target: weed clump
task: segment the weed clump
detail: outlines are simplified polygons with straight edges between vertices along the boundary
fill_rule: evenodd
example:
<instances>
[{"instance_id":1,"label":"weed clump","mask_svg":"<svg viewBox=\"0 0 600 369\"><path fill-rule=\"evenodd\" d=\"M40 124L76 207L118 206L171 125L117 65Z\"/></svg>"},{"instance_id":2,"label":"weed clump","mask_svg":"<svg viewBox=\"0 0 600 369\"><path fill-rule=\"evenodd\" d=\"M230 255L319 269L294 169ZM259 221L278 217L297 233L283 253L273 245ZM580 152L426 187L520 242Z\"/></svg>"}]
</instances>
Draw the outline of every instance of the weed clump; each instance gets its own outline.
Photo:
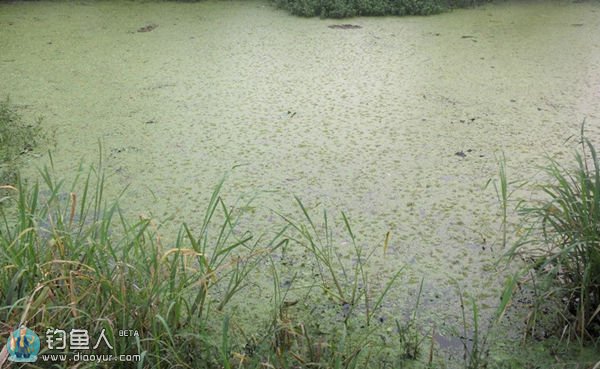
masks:
<instances>
[{"instance_id":1,"label":"weed clump","mask_svg":"<svg viewBox=\"0 0 600 369\"><path fill-rule=\"evenodd\" d=\"M100 355L129 355L137 368L247 368L270 367L284 368L317 366L343 368L356 368L373 360L382 343L376 332L383 330L380 323L375 326L373 314L381 309L384 297L399 274L395 275L382 289L368 286L367 275L362 263L368 260L356 246L357 256L362 262L344 272L345 278L334 279L342 265L335 256L331 228L324 229L328 241L316 241L317 230L300 202L306 223L284 223L272 236L260 235L241 229L240 222L246 207L228 206L221 197L222 181L215 187L201 222L193 227L183 224L175 241L164 245L156 221L143 217L131 220L122 212L117 203L104 200L105 177L100 166L86 171L81 168L72 185L54 177L50 168L40 172L44 185L28 185L17 179L15 186L6 186L10 208L0 208L0 332L3 336L23 324L42 335L51 327L69 332L84 329L93 340L103 332L112 346L93 353ZM279 277L287 272L286 265L275 262L273 255L292 242L303 246L310 256L306 268L323 270L323 279L308 279L301 296L288 295L293 279L287 286ZM273 277L272 314L257 314L251 327L244 327L237 313L242 305L238 300L241 291L254 285L254 276L270 269ZM333 302L321 301L318 305L324 309L333 305L348 316L345 320L331 319L330 330L325 332L314 324L321 313L305 309L315 305L319 295L309 291L321 289ZM58 354L56 348L44 347L39 355ZM56 361L52 367L69 367L68 362ZM94 367L113 367L113 363L99 363ZM134 331L136 336L123 336L122 331ZM0 352L0 367L6 358L5 352ZM297 231L294 237L289 237L288 229ZM352 239L348 219L343 218ZM62 352L69 358L75 352Z\"/></svg>"},{"instance_id":2,"label":"weed clump","mask_svg":"<svg viewBox=\"0 0 600 369\"><path fill-rule=\"evenodd\" d=\"M538 185L545 198L531 203L521 203L518 207L519 213L524 216L526 227L525 236L509 252L510 256L520 255L528 261L529 273L536 282L535 288L539 298L546 301L552 299L561 302L562 308L559 312L566 324L563 333L570 331L581 339L598 337L600 333L600 164L594 145L584 137L582 128L582 148L575 155L575 165L567 168L551 158L548 165L543 169L550 179L551 183Z\"/></svg>"}]
</instances>

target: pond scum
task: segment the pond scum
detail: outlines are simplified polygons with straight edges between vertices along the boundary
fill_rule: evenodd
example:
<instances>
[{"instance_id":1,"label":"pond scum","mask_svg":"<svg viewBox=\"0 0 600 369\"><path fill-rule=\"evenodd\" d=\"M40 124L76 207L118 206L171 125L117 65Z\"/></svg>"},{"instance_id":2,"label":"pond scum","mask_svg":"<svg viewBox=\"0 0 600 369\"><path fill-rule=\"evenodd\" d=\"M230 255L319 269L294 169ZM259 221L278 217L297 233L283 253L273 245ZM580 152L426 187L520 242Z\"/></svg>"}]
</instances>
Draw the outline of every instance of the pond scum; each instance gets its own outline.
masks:
<instances>
[{"instance_id":1,"label":"pond scum","mask_svg":"<svg viewBox=\"0 0 600 369\"><path fill-rule=\"evenodd\" d=\"M483 331L477 301L460 298L463 319L462 334L464 349L461 360L451 363L440 356L434 338L436 326L425 332L417 322L422 283L409 316L386 325L373 324L388 295L402 276L402 267L383 284L372 284L365 267L375 249L366 251L357 246L349 219L341 213L344 231L353 248L353 263L350 267L339 259L333 228L326 212L318 219L297 200L301 221L282 216L281 226L272 233L257 233L241 229L242 209L227 205L220 195L223 181L217 184L208 203L203 222L194 230L184 223L173 245L164 245L154 219L127 219L116 202L103 197L105 181L101 159L97 166L81 170L71 185L53 176L51 167L41 170L42 183L26 184L18 176L13 185L2 185L5 195L0 202L0 336L4 338L22 324L39 334L43 344L38 361L27 366L38 368L88 367L159 368L485 368L540 367L536 362L513 366L494 359L490 354L495 342L503 340L493 331L512 303L514 290L528 279L517 276L508 280L489 330ZM600 172L594 147L588 143L577 157L577 168L566 170L553 161L548 168L557 183L541 187L550 197L536 206L518 206L532 220L525 237L509 252L511 257L522 255L531 262L522 269L529 280L551 280L543 290L536 284L539 301L560 301L555 315L562 318L562 333L597 348L599 327L600 246L598 240L600 205ZM241 326L237 307L244 303L236 298L250 283L250 275L259 269L269 273L273 282L269 305L255 323L258 333L248 335ZM291 299L281 277L287 268L277 256L289 248L300 248L310 256L306 267L320 272L313 274L312 286L302 302ZM108 344L99 347L83 362L82 352L48 349L44 337L51 328L69 332L73 329L85 330L94 338L104 335ZM316 294L324 294L341 315L324 334L315 325L316 316L310 308ZM552 361L542 367L600 368L600 359L594 358L568 366ZM509 199L508 184L502 165L499 191L505 201ZM535 329L541 303L535 303L526 328ZM0 357L0 367L6 361L8 354L5 346ZM61 352L63 357L41 356ZM546 248L540 253L531 244ZM115 362L108 358L126 358Z\"/></svg>"}]
</instances>

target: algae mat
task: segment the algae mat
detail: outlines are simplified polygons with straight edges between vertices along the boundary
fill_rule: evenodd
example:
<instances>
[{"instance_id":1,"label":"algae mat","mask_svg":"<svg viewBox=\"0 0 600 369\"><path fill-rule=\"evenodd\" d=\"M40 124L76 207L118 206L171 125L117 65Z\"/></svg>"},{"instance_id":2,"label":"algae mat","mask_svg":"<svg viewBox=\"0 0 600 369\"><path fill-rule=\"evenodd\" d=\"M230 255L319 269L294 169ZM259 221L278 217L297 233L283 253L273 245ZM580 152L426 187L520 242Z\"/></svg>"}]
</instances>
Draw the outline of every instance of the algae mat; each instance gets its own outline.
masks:
<instances>
[{"instance_id":1,"label":"algae mat","mask_svg":"<svg viewBox=\"0 0 600 369\"><path fill-rule=\"evenodd\" d=\"M253 226L266 228L278 218L269 209L285 213L297 212L291 194L301 197L308 207L347 211L362 246L374 247L382 244L389 230L389 252L372 263L374 274L388 275L407 264L405 287L414 290L425 275L424 308L457 305L456 285L482 301L483 311L493 311L503 276L492 264L503 251L499 241L499 205L493 188L483 186L498 172L497 159L504 152L512 180L534 177L545 155L568 159L582 120L586 117L590 138L600 138L600 6L596 3L532 2L494 4L427 17L356 18L345 21L297 18L259 2L146 3L86 2L26 2L0 3L0 94L9 95L27 117L43 116L46 129L56 132L55 167L66 176L74 175L80 161L95 162L102 141L112 196L126 185L130 188L120 203L131 214L144 213L165 220L162 232L174 235L175 225L183 221L198 225L212 187L230 170L223 195L232 202L242 193L257 195ZM47 162L45 156L31 161L31 169Z\"/></svg>"}]
</instances>

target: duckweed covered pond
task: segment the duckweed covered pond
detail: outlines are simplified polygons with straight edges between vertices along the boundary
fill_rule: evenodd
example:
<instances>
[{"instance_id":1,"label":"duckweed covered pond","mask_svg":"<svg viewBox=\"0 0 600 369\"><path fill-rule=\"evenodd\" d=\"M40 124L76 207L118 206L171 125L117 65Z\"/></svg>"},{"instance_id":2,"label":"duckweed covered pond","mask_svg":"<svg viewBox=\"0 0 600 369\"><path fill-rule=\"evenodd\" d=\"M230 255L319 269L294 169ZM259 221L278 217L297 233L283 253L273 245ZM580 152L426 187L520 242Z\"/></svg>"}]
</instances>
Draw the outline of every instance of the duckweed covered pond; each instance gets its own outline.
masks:
<instances>
[{"instance_id":1,"label":"duckweed covered pond","mask_svg":"<svg viewBox=\"0 0 600 369\"><path fill-rule=\"evenodd\" d=\"M281 219L274 212L299 215L292 195L298 196L309 209L345 210L361 245L378 248L390 232L386 254L373 258L369 266L373 278L387 278L404 265L402 281L386 305L385 319L406 314L424 276L421 316L452 327L460 324L457 288L480 301L482 315L489 316L495 309L505 273L495 263L502 252L498 201L493 188L484 186L498 171L497 159L503 151L512 179L535 177L546 155L569 158L582 119L586 117L590 139L598 140L600 104L600 8L597 3L533 2L495 4L428 17L392 17L331 20L297 18L257 1L199 3L26 2L0 3L0 91L19 104L19 112L30 117L44 116L45 129L57 132L53 160L56 171L67 177L75 176L80 162L95 162L101 141L109 191L114 197L127 185L128 189L120 204L132 216L143 214L159 219L164 242L174 239L179 223L199 224L213 186L229 171L223 194L231 204L241 196L254 197L248 226L267 231ZM255 302L270 298L271 290L249 289ZM35 176L35 167L48 162L45 155L31 161L28 176ZM456 346L452 338L439 337L439 345ZM298 262L299 284L304 272ZM261 309L251 303L247 310Z\"/></svg>"}]
</instances>

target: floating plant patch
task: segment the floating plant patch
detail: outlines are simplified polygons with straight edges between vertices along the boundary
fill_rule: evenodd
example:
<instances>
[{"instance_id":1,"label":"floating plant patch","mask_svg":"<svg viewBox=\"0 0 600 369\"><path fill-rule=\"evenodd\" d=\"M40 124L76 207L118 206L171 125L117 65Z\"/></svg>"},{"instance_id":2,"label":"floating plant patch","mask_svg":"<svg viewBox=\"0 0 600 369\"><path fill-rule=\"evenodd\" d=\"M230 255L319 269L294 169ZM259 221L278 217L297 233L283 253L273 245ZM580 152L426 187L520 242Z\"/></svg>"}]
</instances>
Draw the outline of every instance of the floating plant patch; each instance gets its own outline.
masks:
<instances>
[{"instance_id":1,"label":"floating plant patch","mask_svg":"<svg viewBox=\"0 0 600 369\"><path fill-rule=\"evenodd\" d=\"M338 25L329 25L328 28L337 29L358 29L362 28L362 27L358 25L348 24L340 24Z\"/></svg>"},{"instance_id":2,"label":"floating plant patch","mask_svg":"<svg viewBox=\"0 0 600 369\"><path fill-rule=\"evenodd\" d=\"M137 30L137 32L149 32L157 28L159 26L156 24L149 24L147 25L142 27Z\"/></svg>"}]
</instances>

